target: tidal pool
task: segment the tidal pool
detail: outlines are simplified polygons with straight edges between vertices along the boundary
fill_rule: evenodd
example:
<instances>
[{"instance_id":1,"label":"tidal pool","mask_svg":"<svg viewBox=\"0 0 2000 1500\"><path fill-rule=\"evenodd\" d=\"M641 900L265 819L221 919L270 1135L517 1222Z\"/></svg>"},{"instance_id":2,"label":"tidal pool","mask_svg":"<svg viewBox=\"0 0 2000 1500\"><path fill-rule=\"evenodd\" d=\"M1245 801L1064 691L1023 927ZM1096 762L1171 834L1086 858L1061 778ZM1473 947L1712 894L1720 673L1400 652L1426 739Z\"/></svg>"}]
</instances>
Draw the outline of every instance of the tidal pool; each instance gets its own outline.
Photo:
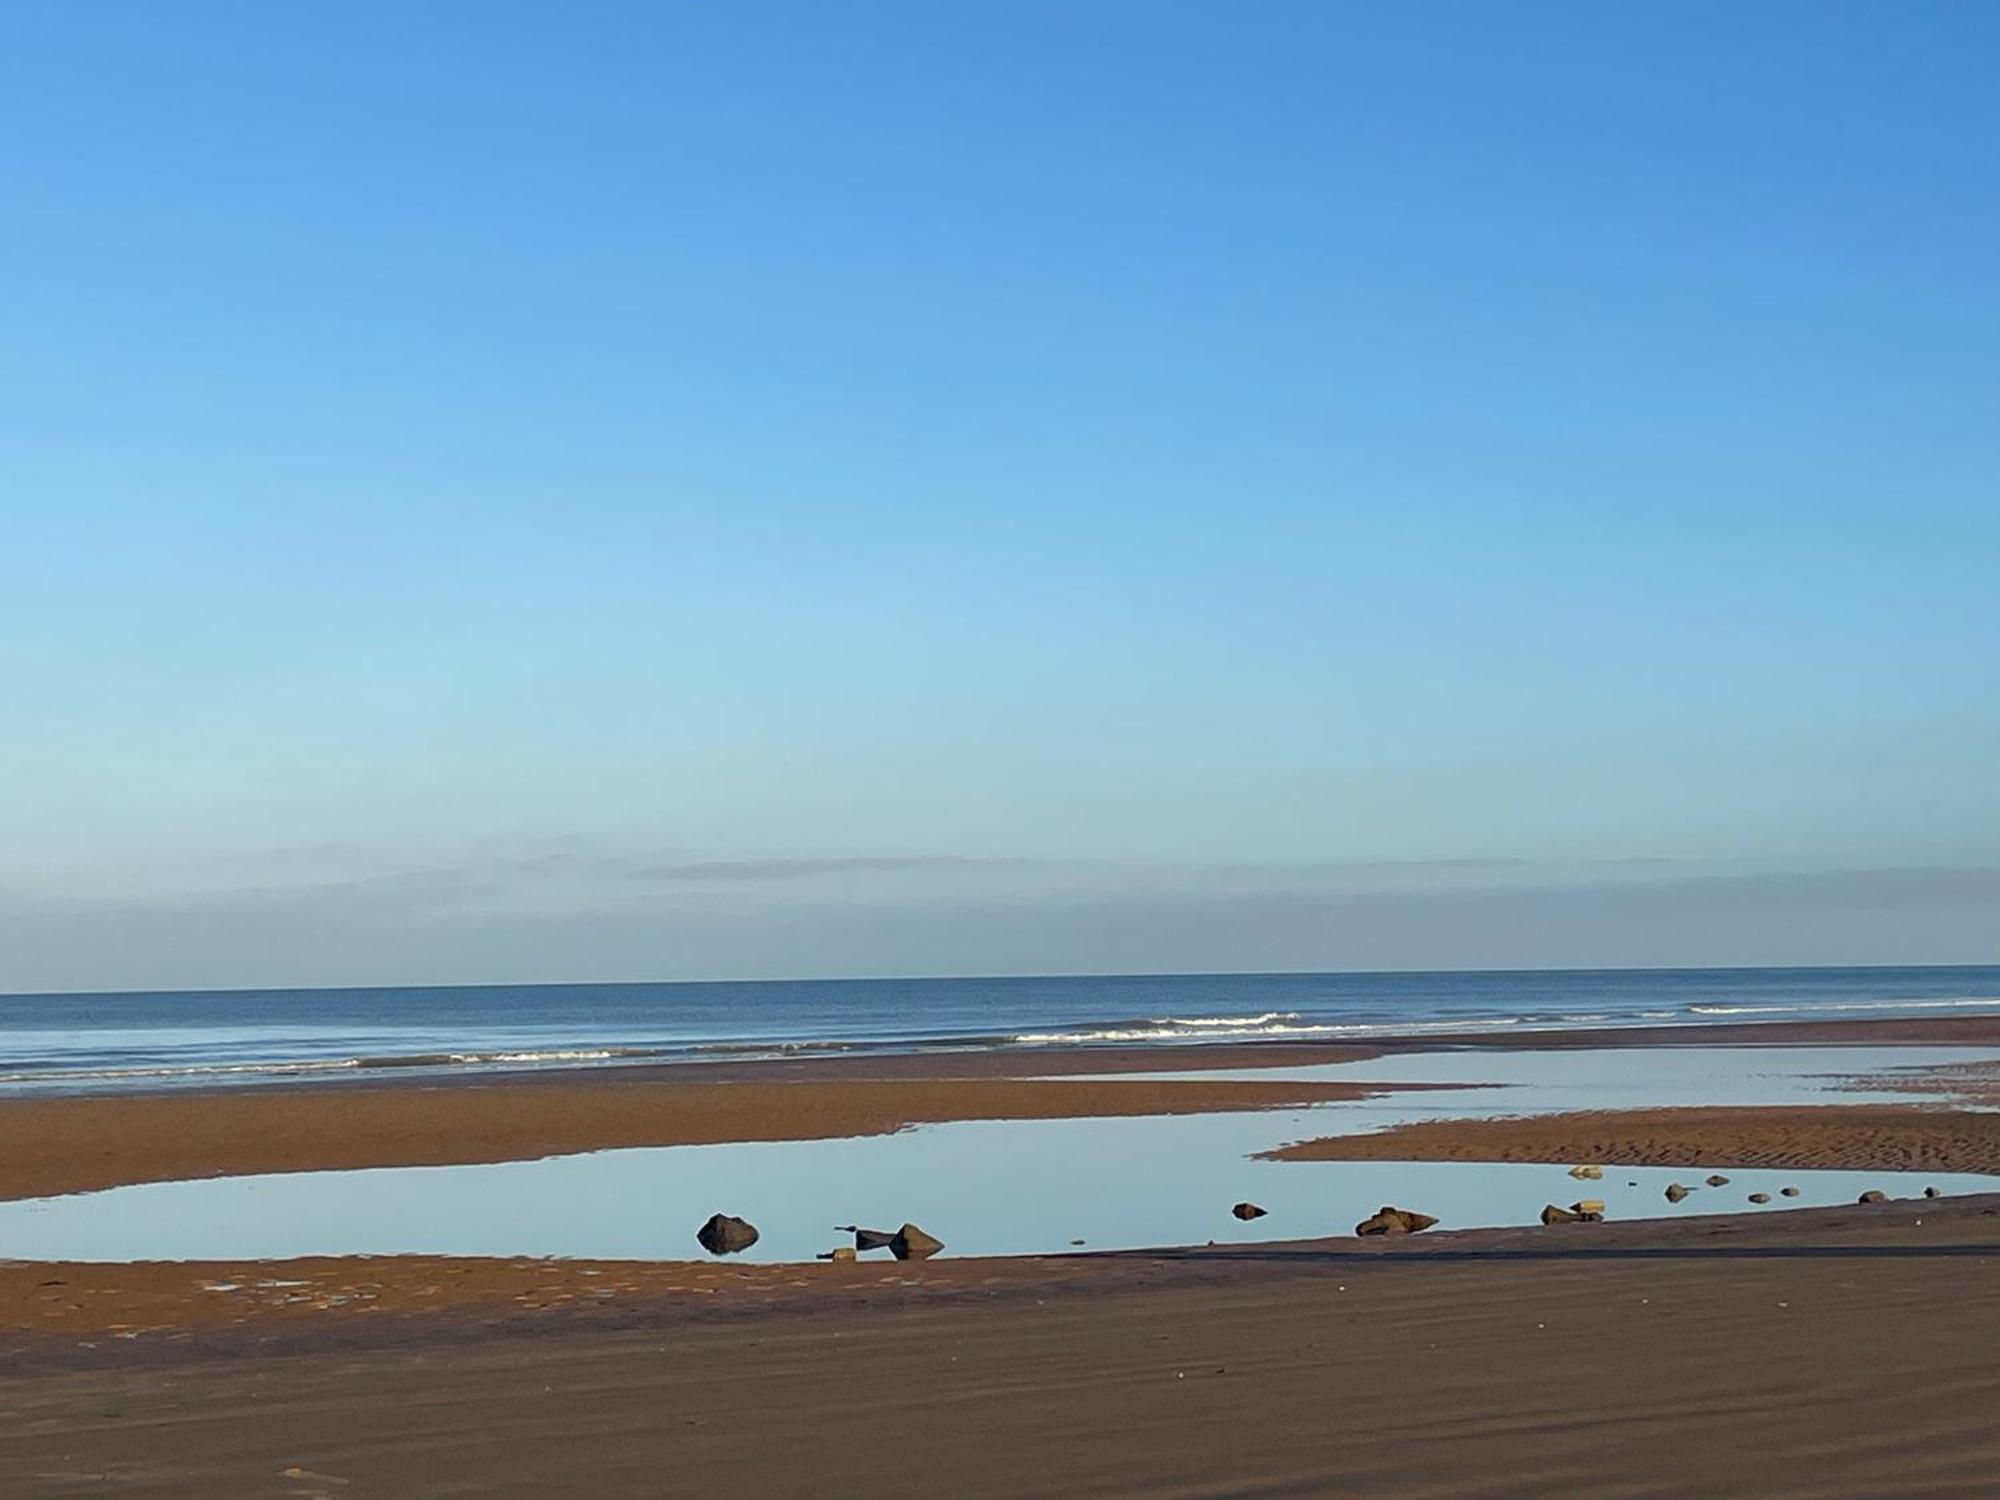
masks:
<instances>
[{"instance_id":1,"label":"tidal pool","mask_svg":"<svg viewBox=\"0 0 2000 1500\"><path fill-rule=\"evenodd\" d=\"M295 1173L150 1184L0 1204L0 1258L102 1261L222 1259L393 1253L655 1259L701 1257L694 1232L713 1211L745 1216L762 1234L743 1261L799 1262L847 1241L835 1224L890 1228L912 1220L946 1241L946 1255L996 1255L1266 1241L1343 1234L1385 1203L1436 1214L1443 1229L1533 1224L1544 1204L1602 1197L1612 1219L1672 1217L1750 1209L1748 1193L1770 1193L1767 1210L1854 1201L1868 1187L1906 1198L1932 1185L1949 1194L2000 1190L2000 1178L1969 1174L1741 1170L1722 1188L1701 1187L1677 1206L1662 1196L1671 1180L1696 1188L1709 1169L1607 1167L1602 1182L1575 1182L1562 1165L1396 1162L1267 1162L1253 1154L1301 1138L1368 1131L1418 1119L1693 1103L1867 1102L1872 1096L1837 1088L1843 1076L1889 1062L1905 1066L1994 1056L1990 1049L1900 1049L1864 1063L1856 1049L1702 1048L1416 1055L1299 1071L1316 1077L1511 1084L1277 1110L1149 1118L957 1122L862 1138L611 1150L528 1162ZM1270 1210L1267 1218L1240 1223L1228 1209L1245 1198Z\"/></svg>"}]
</instances>

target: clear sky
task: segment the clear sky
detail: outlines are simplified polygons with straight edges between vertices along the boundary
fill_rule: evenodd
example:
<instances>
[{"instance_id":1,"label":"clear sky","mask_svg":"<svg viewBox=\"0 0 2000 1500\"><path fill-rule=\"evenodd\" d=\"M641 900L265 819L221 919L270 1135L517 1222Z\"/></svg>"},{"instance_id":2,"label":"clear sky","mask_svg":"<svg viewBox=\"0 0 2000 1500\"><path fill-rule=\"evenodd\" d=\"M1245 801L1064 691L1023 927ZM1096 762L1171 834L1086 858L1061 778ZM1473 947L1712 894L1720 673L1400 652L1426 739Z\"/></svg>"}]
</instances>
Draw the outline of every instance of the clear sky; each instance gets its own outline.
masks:
<instances>
[{"instance_id":1,"label":"clear sky","mask_svg":"<svg viewBox=\"0 0 2000 1500\"><path fill-rule=\"evenodd\" d=\"M1983 5L701 4L174 4L12 0L0 61L0 989L1012 971L2000 960L2000 8Z\"/></svg>"}]
</instances>

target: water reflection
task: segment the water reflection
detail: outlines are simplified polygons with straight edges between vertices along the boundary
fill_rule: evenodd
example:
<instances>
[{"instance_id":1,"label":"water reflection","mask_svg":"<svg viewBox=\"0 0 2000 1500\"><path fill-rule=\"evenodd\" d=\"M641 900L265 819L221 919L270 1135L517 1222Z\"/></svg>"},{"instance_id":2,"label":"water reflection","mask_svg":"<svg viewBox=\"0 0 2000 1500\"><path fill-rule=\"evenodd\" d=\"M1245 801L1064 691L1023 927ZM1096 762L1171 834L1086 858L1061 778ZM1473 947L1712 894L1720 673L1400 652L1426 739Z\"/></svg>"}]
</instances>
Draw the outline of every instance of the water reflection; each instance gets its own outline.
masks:
<instances>
[{"instance_id":1,"label":"water reflection","mask_svg":"<svg viewBox=\"0 0 2000 1500\"><path fill-rule=\"evenodd\" d=\"M1949 1193L1992 1190L1996 1180L1972 1175L1742 1171L1723 1189L1703 1188L1677 1207L1662 1196L1668 1181L1701 1182L1688 1169L1608 1169L1604 1183L1577 1184L1557 1165L1374 1162L1264 1162L1247 1157L1282 1140L1326 1132L1322 1109L1278 1115L1223 1115L1124 1120L969 1122L852 1140L618 1150L528 1163L307 1173L147 1185L0 1206L0 1252L15 1258L101 1260L274 1258L318 1254L541 1255L649 1259L699 1257L694 1232L717 1209L749 1218L762 1235L743 1260L799 1261L847 1241L834 1224L895 1226L912 1219L944 1240L951 1255L1065 1251L1076 1238L1097 1249L1341 1235L1385 1202L1423 1209L1449 1228L1531 1223L1544 1203L1603 1196L1614 1219L1742 1209L1749 1192L1801 1187L1791 1206L1851 1201L1868 1186L1910 1196L1931 1184ZM1228 1209L1245 1197L1270 1210L1269 1218L1241 1224Z\"/></svg>"},{"instance_id":2,"label":"water reflection","mask_svg":"<svg viewBox=\"0 0 2000 1500\"><path fill-rule=\"evenodd\" d=\"M1359 1131L1427 1117L1705 1102L1758 1104L1824 1101L1834 1076L1858 1069L1855 1049L1740 1049L1427 1055L1296 1071L1318 1077L1506 1081L1516 1088L1455 1090L1283 1111L1143 1118L951 1123L870 1138L616 1150L533 1162L288 1174L146 1185L0 1205L0 1256L32 1260L263 1259L308 1255L413 1253L657 1259L700 1256L694 1233L714 1211L744 1216L761 1232L746 1261L803 1261L850 1239L832 1226L855 1223L891 1229L911 1220L943 1239L951 1256L1039 1253L1203 1243L1241 1243L1343 1234L1385 1202L1420 1209L1452 1228L1534 1223L1543 1204L1604 1197L1613 1220L1746 1210L1750 1192L1771 1193L1771 1208L1852 1202L1867 1187L1911 1197L1930 1184L1949 1194L1993 1190L2000 1180L1968 1174L1732 1171L1727 1188L1701 1188L1677 1206L1662 1196L1668 1181L1700 1184L1706 1171L1608 1168L1602 1183L1575 1183L1560 1165L1255 1161L1252 1154L1300 1138ZM1895 1062L1963 1061L1989 1051L1896 1048ZM1245 1198L1270 1210L1268 1218L1240 1223L1228 1209Z\"/></svg>"}]
</instances>

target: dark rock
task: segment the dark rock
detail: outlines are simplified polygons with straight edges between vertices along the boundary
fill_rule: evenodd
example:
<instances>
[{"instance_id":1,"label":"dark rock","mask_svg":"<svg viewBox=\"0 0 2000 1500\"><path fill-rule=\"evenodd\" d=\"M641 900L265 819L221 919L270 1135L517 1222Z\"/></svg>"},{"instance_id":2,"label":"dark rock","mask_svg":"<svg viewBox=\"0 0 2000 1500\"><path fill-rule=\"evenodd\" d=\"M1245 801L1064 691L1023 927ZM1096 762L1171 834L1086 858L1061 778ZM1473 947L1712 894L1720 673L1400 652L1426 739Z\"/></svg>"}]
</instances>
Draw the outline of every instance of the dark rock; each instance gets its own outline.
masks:
<instances>
[{"instance_id":1,"label":"dark rock","mask_svg":"<svg viewBox=\"0 0 2000 1500\"><path fill-rule=\"evenodd\" d=\"M1722 1174L1712 1174L1705 1179L1706 1185L1712 1187L1721 1187L1729 1184L1730 1179Z\"/></svg>"},{"instance_id":2,"label":"dark rock","mask_svg":"<svg viewBox=\"0 0 2000 1500\"><path fill-rule=\"evenodd\" d=\"M1800 1195L1801 1191L1797 1186L1787 1186L1780 1189L1781 1196L1790 1197L1796 1197Z\"/></svg>"},{"instance_id":3,"label":"dark rock","mask_svg":"<svg viewBox=\"0 0 2000 1500\"><path fill-rule=\"evenodd\" d=\"M1888 1202L1887 1195L1880 1191L1871 1189L1862 1193L1857 1201L1861 1204L1879 1204Z\"/></svg>"},{"instance_id":4,"label":"dark rock","mask_svg":"<svg viewBox=\"0 0 2000 1500\"><path fill-rule=\"evenodd\" d=\"M697 1239L709 1253L718 1255L742 1252L757 1242L759 1234L755 1227L743 1219L718 1213L712 1216L697 1233Z\"/></svg>"},{"instance_id":5,"label":"dark rock","mask_svg":"<svg viewBox=\"0 0 2000 1500\"><path fill-rule=\"evenodd\" d=\"M856 1250L867 1250L890 1247L895 1237L894 1232L867 1229L851 1224L835 1227L840 1230L854 1234Z\"/></svg>"},{"instance_id":6,"label":"dark rock","mask_svg":"<svg viewBox=\"0 0 2000 1500\"><path fill-rule=\"evenodd\" d=\"M1772 1200L1770 1194L1763 1192L1754 1192L1748 1195L1748 1201L1755 1204L1763 1204L1768 1203Z\"/></svg>"},{"instance_id":7,"label":"dark rock","mask_svg":"<svg viewBox=\"0 0 2000 1500\"><path fill-rule=\"evenodd\" d=\"M1665 1190L1664 1195L1669 1202L1677 1203L1685 1199L1690 1194L1691 1190L1677 1182L1672 1182Z\"/></svg>"},{"instance_id":8,"label":"dark rock","mask_svg":"<svg viewBox=\"0 0 2000 1500\"><path fill-rule=\"evenodd\" d=\"M1580 1214L1549 1204L1541 1212L1540 1221L1545 1226L1567 1223L1580 1222L1582 1217Z\"/></svg>"},{"instance_id":9,"label":"dark rock","mask_svg":"<svg viewBox=\"0 0 2000 1500\"><path fill-rule=\"evenodd\" d=\"M1935 1199L1943 1196L1940 1190L1933 1186L1927 1186L1924 1190L1923 1196L1928 1199Z\"/></svg>"},{"instance_id":10,"label":"dark rock","mask_svg":"<svg viewBox=\"0 0 2000 1500\"><path fill-rule=\"evenodd\" d=\"M1384 1205L1374 1216L1356 1225L1355 1232L1358 1236L1420 1232L1435 1225L1438 1221L1434 1216Z\"/></svg>"},{"instance_id":11,"label":"dark rock","mask_svg":"<svg viewBox=\"0 0 2000 1500\"><path fill-rule=\"evenodd\" d=\"M1588 1222L1602 1222L1605 1210L1605 1202L1600 1199L1584 1199L1572 1204L1568 1210L1580 1220Z\"/></svg>"},{"instance_id":12,"label":"dark rock","mask_svg":"<svg viewBox=\"0 0 2000 1500\"><path fill-rule=\"evenodd\" d=\"M944 1249L944 1243L912 1224L906 1222L889 1241L889 1249L897 1260L926 1259Z\"/></svg>"},{"instance_id":13,"label":"dark rock","mask_svg":"<svg viewBox=\"0 0 2000 1500\"><path fill-rule=\"evenodd\" d=\"M1240 1220L1247 1221L1266 1216L1268 1211L1257 1205L1246 1201L1235 1204L1231 1210L1232 1214Z\"/></svg>"}]
</instances>

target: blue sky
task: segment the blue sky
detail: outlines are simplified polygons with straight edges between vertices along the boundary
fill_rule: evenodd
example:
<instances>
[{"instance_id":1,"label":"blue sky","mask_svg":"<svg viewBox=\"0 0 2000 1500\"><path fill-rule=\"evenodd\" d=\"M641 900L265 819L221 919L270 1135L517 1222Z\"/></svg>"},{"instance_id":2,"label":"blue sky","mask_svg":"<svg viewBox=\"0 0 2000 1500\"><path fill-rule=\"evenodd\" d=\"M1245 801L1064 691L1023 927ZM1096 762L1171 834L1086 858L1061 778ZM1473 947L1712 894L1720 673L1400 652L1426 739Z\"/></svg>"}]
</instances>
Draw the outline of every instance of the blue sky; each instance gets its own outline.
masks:
<instances>
[{"instance_id":1,"label":"blue sky","mask_svg":"<svg viewBox=\"0 0 2000 1500\"><path fill-rule=\"evenodd\" d=\"M290 6L16 3L0 51L0 988L1119 969L2000 959L2000 275L2000 14L1972 6L644 5Z\"/></svg>"}]
</instances>

